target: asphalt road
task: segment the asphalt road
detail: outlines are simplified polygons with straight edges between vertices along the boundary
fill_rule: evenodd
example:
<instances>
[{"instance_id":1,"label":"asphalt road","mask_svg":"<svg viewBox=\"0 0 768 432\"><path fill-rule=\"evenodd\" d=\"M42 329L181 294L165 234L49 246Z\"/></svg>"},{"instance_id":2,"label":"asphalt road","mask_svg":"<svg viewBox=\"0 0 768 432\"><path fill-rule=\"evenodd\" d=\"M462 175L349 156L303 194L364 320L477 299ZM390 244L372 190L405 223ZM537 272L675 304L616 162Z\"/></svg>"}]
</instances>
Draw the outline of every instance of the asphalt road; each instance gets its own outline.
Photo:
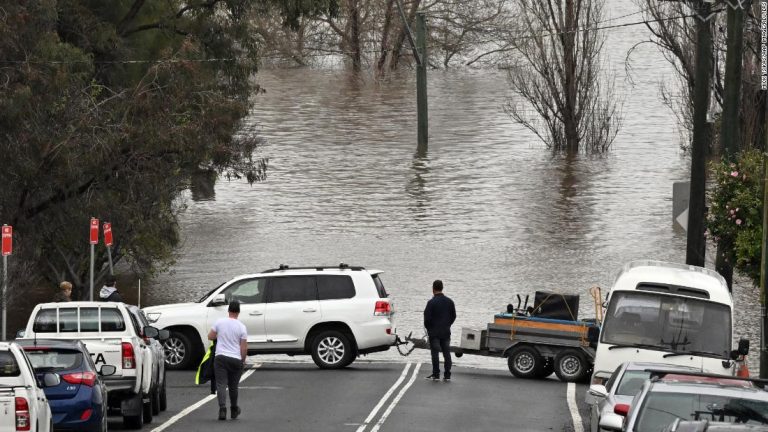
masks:
<instances>
[{"instance_id":1,"label":"asphalt road","mask_svg":"<svg viewBox=\"0 0 768 432\"><path fill-rule=\"evenodd\" d=\"M284 431L341 432L462 431L581 431L589 430L587 423L574 424L574 417L587 422L589 417L583 401L586 386L570 384L571 405L576 404L576 417L570 410L568 400L569 386L553 377L543 380L518 380L506 371L455 367L452 382L435 382L424 380L432 367L427 363L390 363L358 361L345 370L320 370L311 363L253 363L240 385L240 405L243 412L238 420L217 421L218 408L215 397L211 396L208 385L194 386L194 372L168 372L168 409L144 427L144 431ZM110 417L110 430L123 430L121 417Z\"/></svg>"}]
</instances>

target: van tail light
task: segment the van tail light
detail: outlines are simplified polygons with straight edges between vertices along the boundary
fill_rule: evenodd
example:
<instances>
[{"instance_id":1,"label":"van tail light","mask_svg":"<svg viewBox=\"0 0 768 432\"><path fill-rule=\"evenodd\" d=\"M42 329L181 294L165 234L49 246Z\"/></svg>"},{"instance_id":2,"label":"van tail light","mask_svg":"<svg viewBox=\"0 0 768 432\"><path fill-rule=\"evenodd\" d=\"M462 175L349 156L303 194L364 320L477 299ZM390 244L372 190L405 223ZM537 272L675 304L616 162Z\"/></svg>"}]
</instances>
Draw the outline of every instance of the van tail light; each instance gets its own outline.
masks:
<instances>
[{"instance_id":1,"label":"van tail light","mask_svg":"<svg viewBox=\"0 0 768 432\"><path fill-rule=\"evenodd\" d=\"M94 386L96 379L96 374L92 372L88 372L74 373L66 374L61 376L62 380L68 383L73 384L83 384L90 387Z\"/></svg>"},{"instance_id":2,"label":"van tail light","mask_svg":"<svg viewBox=\"0 0 768 432\"><path fill-rule=\"evenodd\" d=\"M31 423L30 418L29 405L27 399L23 397L15 397L15 409L16 431L31 431Z\"/></svg>"},{"instance_id":3,"label":"van tail light","mask_svg":"<svg viewBox=\"0 0 768 432\"><path fill-rule=\"evenodd\" d=\"M614 413L623 417L626 417L629 411L630 407L630 405L626 404L616 404L614 407Z\"/></svg>"},{"instance_id":4,"label":"van tail light","mask_svg":"<svg viewBox=\"0 0 768 432\"><path fill-rule=\"evenodd\" d=\"M375 305L374 316L390 316L391 312L391 306L389 302L387 301L377 301Z\"/></svg>"},{"instance_id":5,"label":"van tail light","mask_svg":"<svg viewBox=\"0 0 768 432\"><path fill-rule=\"evenodd\" d=\"M122 342L122 369L135 369L136 365L134 351L132 344L127 342Z\"/></svg>"}]
</instances>

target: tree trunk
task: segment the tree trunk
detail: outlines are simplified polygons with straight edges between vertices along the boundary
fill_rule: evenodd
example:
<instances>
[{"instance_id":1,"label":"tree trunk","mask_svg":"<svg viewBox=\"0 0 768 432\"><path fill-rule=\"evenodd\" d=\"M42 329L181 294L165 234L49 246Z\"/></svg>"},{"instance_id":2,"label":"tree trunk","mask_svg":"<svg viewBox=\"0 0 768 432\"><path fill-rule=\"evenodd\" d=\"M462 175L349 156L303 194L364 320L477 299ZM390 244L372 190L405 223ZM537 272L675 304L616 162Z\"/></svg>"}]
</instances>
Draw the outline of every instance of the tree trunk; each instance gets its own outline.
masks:
<instances>
[{"instance_id":1,"label":"tree trunk","mask_svg":"<svg viewBox=\"0 0 768 432\"><path fill-rule=\"evenodd\" d=\"M565 32L562 36L565 74L564 80L566 105L564 115L565 139L566 151L570 153L577 153L579 149L578 122L576 101L577 97L576 66L576 54L575 50L576 28L576 21L574 6L574 1L581 1L579 0L566 0L565 21Z\"/></svg>"},{"instance_id":2,"label":"tree trunk","mask_svg":"<svg viewBox=\"0 0 768 432\"><path fill-rule=\"evenodd\" d=\"M349 43L350 55L352 59L354 71L360 71L362 60L360 37L360 8L357 0L348 0L349 10L349 18L350 22L349 29Z\"/></svg>"},{"instance_id":3,"label":"tree trunk","mask_svg":"<svg viewBox=\"0 0 768 432\"><path fill-rule=\"evenodd\" d=\"M398 69L401 50L406 37L406 29L404 24L400 26L400 30L392 48L392 54L389 66L390 70ZM414 22L416 13L420 5L421 0L413 0L407 18L410 27Z\"/></svg>"},{"instance_id":4,"label":"tree trunk","mask_svg":"<svg viewBox=\"0 0 768 432\"><path fill-rule=\"evenodd\" d=\"M382 36L380 52L380 56L377 62L377 72L380 76L383 74L389 52L390 52L389 44L393 14L394 4L394 0L388 0L385 15L385 19L382 31Z\"/></svg>"}]
</instances>

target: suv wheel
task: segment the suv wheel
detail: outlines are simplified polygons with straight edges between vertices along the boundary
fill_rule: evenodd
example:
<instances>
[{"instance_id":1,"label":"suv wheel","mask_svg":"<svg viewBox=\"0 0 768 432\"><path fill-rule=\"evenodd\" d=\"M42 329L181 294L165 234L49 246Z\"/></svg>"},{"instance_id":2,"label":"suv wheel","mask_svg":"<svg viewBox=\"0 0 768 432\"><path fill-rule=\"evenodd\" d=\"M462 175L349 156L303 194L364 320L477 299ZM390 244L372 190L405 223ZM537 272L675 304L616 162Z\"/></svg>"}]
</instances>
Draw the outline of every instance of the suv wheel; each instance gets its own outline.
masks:
<instances>
[{"instance_id":1,"label":"suv wheel","mask_svg":"<svg viewBox=\"0 0 768 432\"><path fill-rule=\"evenodd\" d=\"M163 348L165 352L166 362L167 367L172 370L180 370L189 368L191 364L194 350L191 339L184 333L174 331L170 333L170 337L163 342Z\"/></svg>"},{"instance_id":2,"label":"suv wheel","mask_svg":"<svg viewBox=\"0 0 768 432\"><path fill-rule=\"evenodd\" d=\"M341 332L334 330L329 330L319 333L313 340L311 350L312 357L317 366L323 369L336 369L346 367L352 362L353 358L352 345L347 335Z\"/></svg>"}]
</instances>

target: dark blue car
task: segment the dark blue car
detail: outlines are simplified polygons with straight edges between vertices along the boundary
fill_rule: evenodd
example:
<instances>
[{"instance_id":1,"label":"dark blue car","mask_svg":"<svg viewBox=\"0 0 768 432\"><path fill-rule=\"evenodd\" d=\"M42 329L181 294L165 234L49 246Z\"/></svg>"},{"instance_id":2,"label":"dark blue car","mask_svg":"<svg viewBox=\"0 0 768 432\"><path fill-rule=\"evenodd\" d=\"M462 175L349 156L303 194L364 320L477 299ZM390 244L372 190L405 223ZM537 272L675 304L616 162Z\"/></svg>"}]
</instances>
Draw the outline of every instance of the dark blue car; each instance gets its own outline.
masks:
<instances>
[{"instance_id":1,"label":"dark blue car","mask_svg":"<svg viewBox=\"0 0 768 432\"><path fill-rule=\"evenodd\" d=\"M44 391L49 401L55 430L60 431L74 431L103 432L107 431L107 390L99 374L110 375L116 373L113 365L103 365L100 371L95 367L85 346L81 341L69 340L16 340L25 350L38 377L47 372L54 372L60 375L61 381L58 386L46 387Z\"/></svg>"}]
</instances>

